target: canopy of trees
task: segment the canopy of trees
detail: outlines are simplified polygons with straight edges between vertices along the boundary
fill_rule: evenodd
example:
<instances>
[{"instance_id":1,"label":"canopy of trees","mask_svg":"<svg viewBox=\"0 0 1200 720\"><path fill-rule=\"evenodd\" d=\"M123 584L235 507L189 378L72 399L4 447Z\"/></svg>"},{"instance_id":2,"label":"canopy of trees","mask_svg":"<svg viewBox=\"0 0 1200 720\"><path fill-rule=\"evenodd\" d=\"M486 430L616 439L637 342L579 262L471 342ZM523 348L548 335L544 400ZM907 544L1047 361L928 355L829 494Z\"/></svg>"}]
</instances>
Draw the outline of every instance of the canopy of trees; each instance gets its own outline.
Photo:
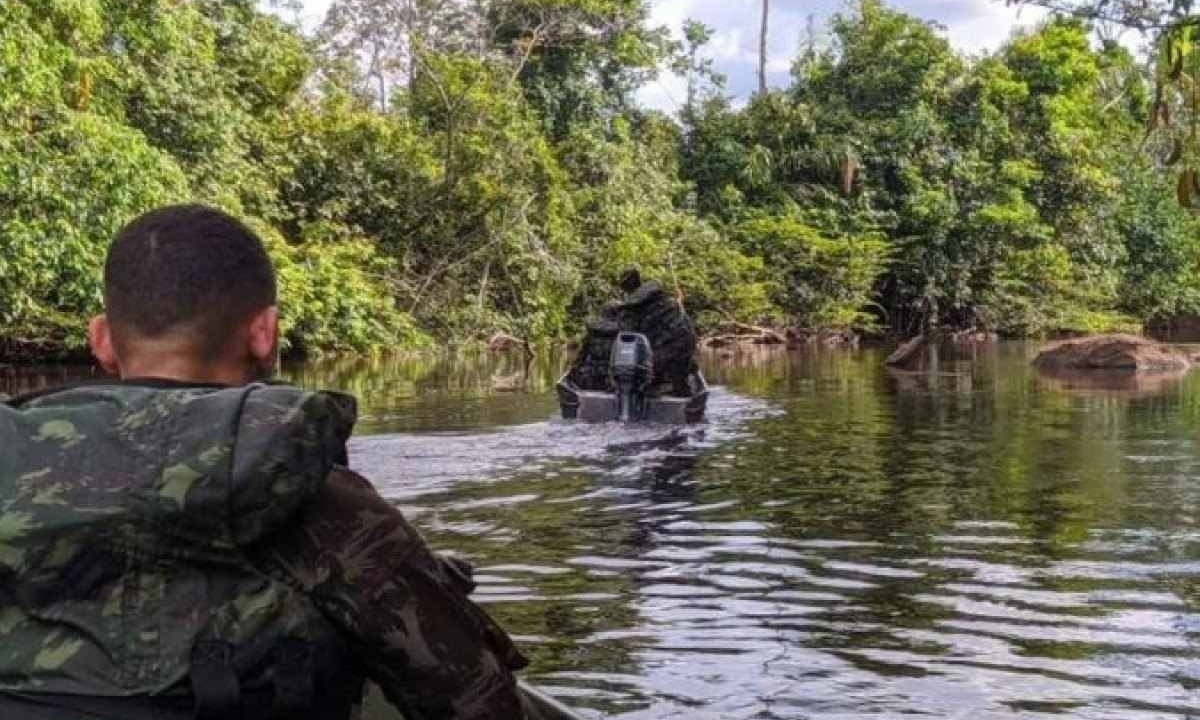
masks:
<instances>
[{"instance_id":1,"label":"canopy of trees","mask_svg":"<svg viewBox=\"0 0 1200 720\"><path fill-rule=\"evenodd\" d=\"M1155 85L1154 100L1149 108L1147 138L1159 147L1164 157L1163 164L1173 169L1178 175L1176 187L1178 203L1185 208L1200 212L1200 15L1195 14L1196 0L1008 0L1017 3L1039 6L1064 16L1086 19L1104 35L1115 38L1133 30L1152 47Z\"/></svg>"},{"instance_id":2,"label":"canopy of trees","mask_svg":"<svg viewBox=\"0 0 1200 720\"><path fill-rule=\"evenodd\" d=\"M1021 335L1130 325L1200 309L1200 229L1195 216L1177 203L1180 168L1200 167L1186 142L1195 132L1196 71L1166 94L1153 65L1095 38L1088 19L1063 15L983 58L956 54L935 27L872 0L860 0L832 22L829 44L811 43L795 62L791 87L759 93L742 108L722 94L721 79L703 57L709 30L692 22L681 45L648 24L645 0L336 0L321 30L310 38L247 0L28 0L0 4L0 353L79 347L84 318L100 305L100 269L106 244L120 224L156 204L193 200L221 206L254 223L280 267L288 342L297 351L410 348L504 331L537 341L565 337L608 297L621 270L633 264L677 290L702 326L726 322L896 331L971 327ZM637 108L632 93L665 65L684 73L691 87L677 118ZM1172 118L1167 140L1147 140L1147 126L1166 127L1163 107Z\"/></svg>"}]
</instances>

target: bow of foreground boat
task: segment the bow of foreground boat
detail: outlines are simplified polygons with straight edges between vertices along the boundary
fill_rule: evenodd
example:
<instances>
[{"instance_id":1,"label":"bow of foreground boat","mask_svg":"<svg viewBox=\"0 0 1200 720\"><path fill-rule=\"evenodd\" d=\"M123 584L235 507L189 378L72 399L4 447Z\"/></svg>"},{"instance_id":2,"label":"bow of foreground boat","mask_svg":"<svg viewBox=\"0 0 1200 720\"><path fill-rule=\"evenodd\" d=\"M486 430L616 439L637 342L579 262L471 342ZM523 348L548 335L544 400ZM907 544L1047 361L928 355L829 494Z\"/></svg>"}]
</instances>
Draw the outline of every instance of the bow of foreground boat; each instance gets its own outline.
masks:
<instances>
[{"instance_id":1,"label":"bow of foreground boat","mask_svg":"<svg viewBox=\"0 0 1200 720\"><path fill-rule=\"evenodd\" d=\"M525 720L583 720L583 716L552 697L543 691L523 681L518 682L525 713ZM376 686L371 684L362 716L363 720L407 720L401 712L390 705Z\"/></svg>"}]
</instances>

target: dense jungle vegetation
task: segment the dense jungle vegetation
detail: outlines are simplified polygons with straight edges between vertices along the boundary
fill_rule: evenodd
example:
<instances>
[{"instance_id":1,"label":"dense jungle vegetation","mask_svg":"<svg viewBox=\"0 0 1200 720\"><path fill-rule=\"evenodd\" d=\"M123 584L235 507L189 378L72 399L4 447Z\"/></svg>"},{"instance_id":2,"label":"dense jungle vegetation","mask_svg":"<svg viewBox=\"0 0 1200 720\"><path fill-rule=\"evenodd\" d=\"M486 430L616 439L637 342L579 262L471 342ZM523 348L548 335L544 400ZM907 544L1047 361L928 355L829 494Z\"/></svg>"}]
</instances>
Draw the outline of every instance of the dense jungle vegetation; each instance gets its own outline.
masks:
<instances>
[{"instance_id":1,"label":"dense jungle vegetation","mask_svg":"<svg viewBox=\"0 0 1200 720\"><path fill-rule=\"evenodd\" d=\"M856 0L806 43L794 63L790 87L763 92L741 104L727 97L704 51L712 31L689 22L684 44L648 24L645 0L340 0L310 37L248 0L12 0L0 3L0 354L45 353L81 346L84 318L100 308L100 269L106 244L124 221L162 202L197 201L225 207L261 231L280 269L288 340L293 351L416 348L504 331L533 341L563 338L607 298L621 269L634 264L678 291L701 326L730 320L802 328L847 328L908 334L932 328L975 328L1016 335L1135 326L1149 320L1200 311L1200 226L1178 169L1195 167L1199 63L1189 22L1152 58L1137 58L1102 32L1110 20L1071 0L1060 3L1065 12L982 58L956 53L935 27L873 0ZM664 66L688 76L689 95L677 118L638 108L632 93ZM1190 3L1160 0L1163 22L1190 17Z\"/></svg>"}]
</instances>

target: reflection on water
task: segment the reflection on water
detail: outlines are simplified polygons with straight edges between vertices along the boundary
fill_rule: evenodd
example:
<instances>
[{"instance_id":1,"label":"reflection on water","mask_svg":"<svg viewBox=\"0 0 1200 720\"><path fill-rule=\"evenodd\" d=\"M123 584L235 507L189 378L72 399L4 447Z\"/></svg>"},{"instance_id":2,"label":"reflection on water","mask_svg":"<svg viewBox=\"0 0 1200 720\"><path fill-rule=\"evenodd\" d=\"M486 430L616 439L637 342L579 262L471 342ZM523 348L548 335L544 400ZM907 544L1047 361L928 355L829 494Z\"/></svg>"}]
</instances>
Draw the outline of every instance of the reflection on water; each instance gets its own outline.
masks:
<instances>
[{"instance_id":1,"label":"reflection on water","mask_svg":"<svg viewBox=\"0 0 1200 720\"><path fill-rule=\"evenodd\" d=\"M90 381L101 376L98 370L92 367L75 365L53 366L15 366L0 364L0 400L7 396L15 396L65 384Z\"/></svg>"},{"instance_id":2,"label":"reflection on water","mask_svg":"<svg viewBox=\"0 0 1200 720\"><path fill-rule=\"evenodd\" d=\"M362 434L449 431L516 425L534 418L545 419L555 410L554 385L565 370L569 359L559 354L532 363L518 353L500 355L482 353L448 358L422 357L384 357L326 361L286 367L284 375L288 380L305 386L337 389L354 394L359 399L361 415L358 432Z\"/></svg>"},{"instance_id":3,"label":"reflection on water","mask_svg":"<svg viewBox=\"0 0 1200 720\"><path fill-rule=\"evenodd\" d=\"M714 392L708 425L683 429L576 425L555 421L552 387L561 359L524 368L519 359L480 358L449 363L384 361L311 366L291 372L299 382L346 388L362 396L364 421L352 448L355 463L424 528L434 545L466 554L478 564L479 598L516 635L533 660L530 678L588 713L629 718L744 718L959 717L1184 718L1200 716L1200 375L1138 384L1040 376L1027 365L1032 346L1015 344L965 350L921 374L888 372L879 352L804 354L769 352L706 361Z\"/></svg>"},{"instance_id":4,"label":"reflection on water","mask_svg":"<svg viewBox=\"0 0 1200 720\"><path fill-rule=\"evenodd\" d=\"M1129 397L1150 397L1163 394L1172 390L1187 378L1190 373L1186 370L1177 370L1146 373L1138 373L1116 370L1094 370L1090 371L1064 368L1045 367L1037 369L1039 377L1052 386L1065 391L1075 390L1127 395Z\"/></svg>"}]
</instances>

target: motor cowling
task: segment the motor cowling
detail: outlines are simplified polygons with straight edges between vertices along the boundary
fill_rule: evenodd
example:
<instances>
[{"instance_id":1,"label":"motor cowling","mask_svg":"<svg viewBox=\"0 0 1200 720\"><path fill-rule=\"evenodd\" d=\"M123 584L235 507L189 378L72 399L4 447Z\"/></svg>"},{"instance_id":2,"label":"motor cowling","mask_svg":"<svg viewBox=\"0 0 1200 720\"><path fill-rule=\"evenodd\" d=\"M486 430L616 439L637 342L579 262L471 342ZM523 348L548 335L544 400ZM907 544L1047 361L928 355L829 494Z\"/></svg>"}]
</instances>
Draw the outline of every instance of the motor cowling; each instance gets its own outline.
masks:
<instances>
[{"instance_id":1,"label":"motor cowling","mask_svg":"<svg viewBox=\"0 0 1200 720\"><path fill-rule=\"evenodd\" d=\"M627 332L620 332L613 343L610 365L610 375L618 396L620 422L628 422L643 419L646 405L646 390L653 376L653 352L648 338L643 334Z\"/></svg>"}]
</instances>

